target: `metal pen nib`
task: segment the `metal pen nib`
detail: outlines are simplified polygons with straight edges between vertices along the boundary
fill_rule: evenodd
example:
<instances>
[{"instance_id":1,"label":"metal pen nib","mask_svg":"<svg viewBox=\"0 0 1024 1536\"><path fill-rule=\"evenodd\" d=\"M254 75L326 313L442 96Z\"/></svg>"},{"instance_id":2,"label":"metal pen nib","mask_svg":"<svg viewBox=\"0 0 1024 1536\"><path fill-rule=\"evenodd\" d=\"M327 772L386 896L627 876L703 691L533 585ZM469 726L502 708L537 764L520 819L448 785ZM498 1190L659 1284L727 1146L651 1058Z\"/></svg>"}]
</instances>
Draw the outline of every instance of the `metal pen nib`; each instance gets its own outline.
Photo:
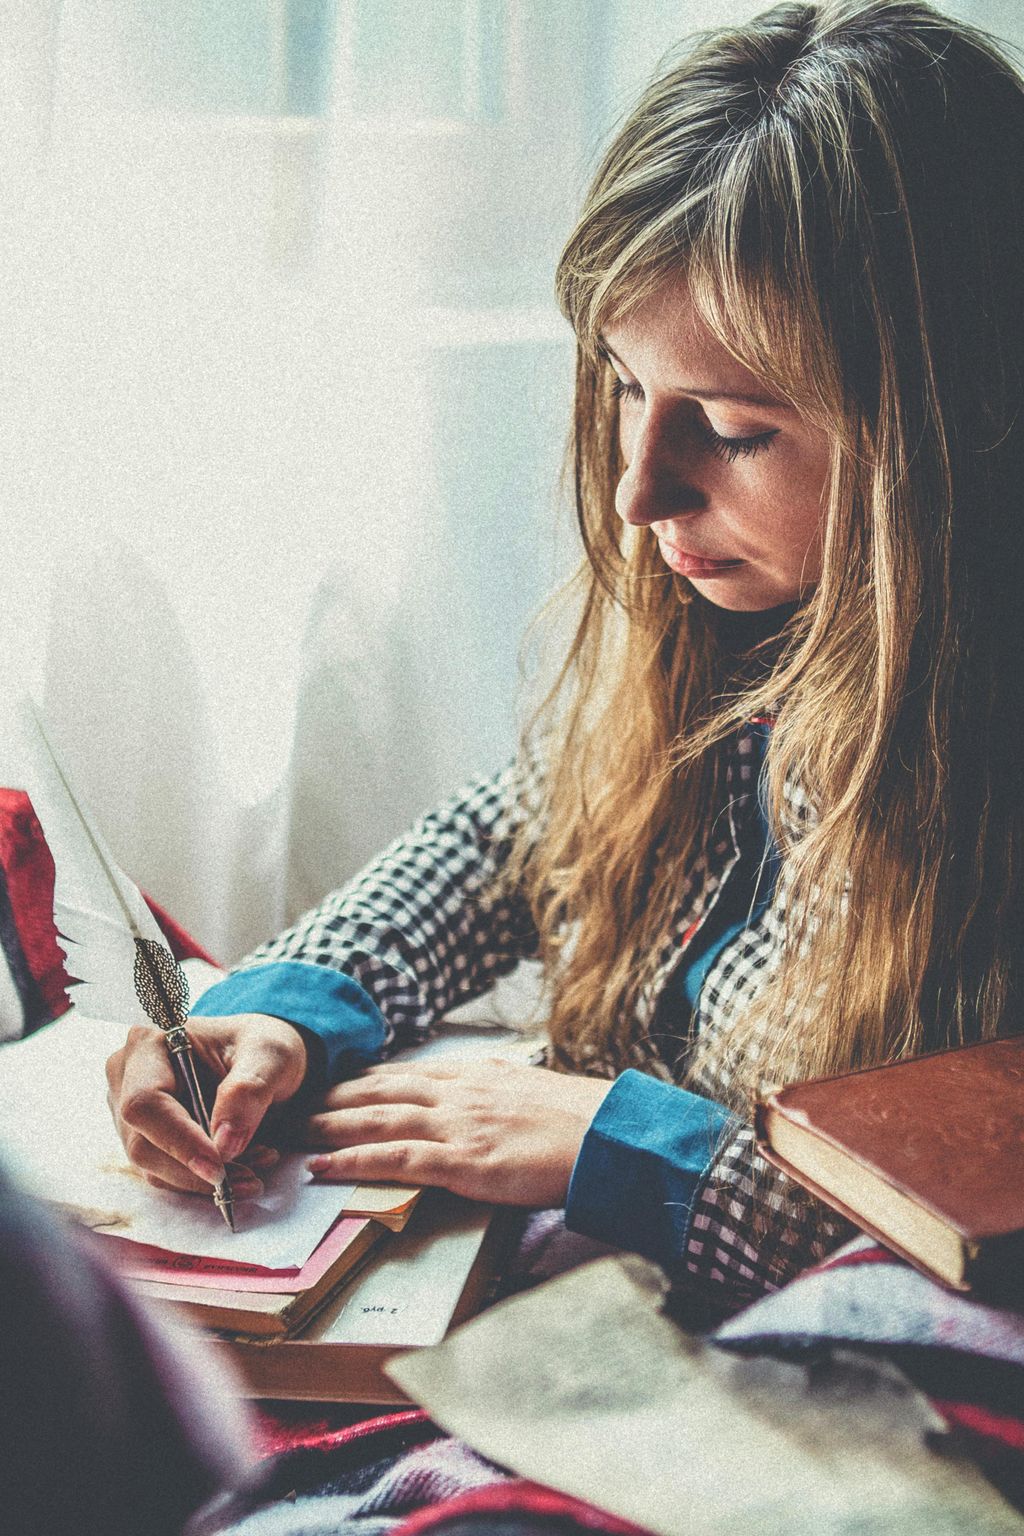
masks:
<instances>
[{"instance_id":1,"label":"metal pen nib","mask_svg":"<svg viewBox=\"0 0 1024 1536\"><path fill-rule=\"evenodd\" d=\"M233 1210L233 1197L229 1180L225 1177L220 1183L214 1186L214 1202L232 1233L236 1232Z\"/></svg>"}]
</instances>

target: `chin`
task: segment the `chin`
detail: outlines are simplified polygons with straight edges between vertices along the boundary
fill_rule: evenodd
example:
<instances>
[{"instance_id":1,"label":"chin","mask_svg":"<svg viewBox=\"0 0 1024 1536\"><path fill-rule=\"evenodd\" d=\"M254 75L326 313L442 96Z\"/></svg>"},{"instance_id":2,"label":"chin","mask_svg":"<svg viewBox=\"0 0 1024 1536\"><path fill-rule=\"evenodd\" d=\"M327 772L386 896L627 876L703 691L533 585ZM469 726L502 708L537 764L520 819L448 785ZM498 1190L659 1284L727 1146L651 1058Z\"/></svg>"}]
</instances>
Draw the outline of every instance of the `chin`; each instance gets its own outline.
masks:
<instances>
[{"instance_id":1,"label":"chin","mask_svg":"<svg viewBox=\"0 0 1024 1536\"><path fill-rule=\"evenodd\" d=\"M787 587L754 580L742 580L743 573L738 572L731 582L727 577L708 580L686 580L685 584L711 606L729 612L762 612L799 602L801 598L809 595L812 588Z\"/></svg>"}]
</instances>

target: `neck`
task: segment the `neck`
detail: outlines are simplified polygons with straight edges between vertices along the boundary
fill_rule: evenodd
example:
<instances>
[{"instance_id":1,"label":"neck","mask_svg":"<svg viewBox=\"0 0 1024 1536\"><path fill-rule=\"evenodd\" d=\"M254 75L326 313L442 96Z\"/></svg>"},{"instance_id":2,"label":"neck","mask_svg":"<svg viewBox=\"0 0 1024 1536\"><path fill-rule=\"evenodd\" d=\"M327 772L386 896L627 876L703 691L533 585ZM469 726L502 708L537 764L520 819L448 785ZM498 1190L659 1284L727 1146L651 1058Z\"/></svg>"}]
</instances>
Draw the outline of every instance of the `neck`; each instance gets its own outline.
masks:
<instances>
[{"instance_id":1,"label":"neck","mask_svg":"<svg viewBox=\"0 0 1024 1536\"><path fill-rule=\"evenodd\" d=\"M799 608L798 602L790 602L766 610L748 611L735 611L717 608L712 610L712 627L723 651L737 657L747 654L756 647L777 636Z\"/></svg>"}]
</instances>

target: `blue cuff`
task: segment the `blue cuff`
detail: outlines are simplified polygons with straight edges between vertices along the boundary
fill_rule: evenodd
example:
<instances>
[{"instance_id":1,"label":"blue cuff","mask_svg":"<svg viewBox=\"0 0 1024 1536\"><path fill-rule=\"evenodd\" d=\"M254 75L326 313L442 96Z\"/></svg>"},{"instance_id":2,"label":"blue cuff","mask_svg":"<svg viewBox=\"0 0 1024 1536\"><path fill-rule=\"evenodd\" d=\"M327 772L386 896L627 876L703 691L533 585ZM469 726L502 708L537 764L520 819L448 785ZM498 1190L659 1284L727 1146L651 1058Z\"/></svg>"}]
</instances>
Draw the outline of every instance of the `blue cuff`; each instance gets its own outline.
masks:
<instances>
[{"instance_id":1,"label":"blue cuff","mask_svg":"<svg viewBox=\"0 0 1024 1536\"><path fill-rule=\"evenodd\" d=\"M350 977L327 966L295 961L280 961L232 974L205 991L190 1012L199 1016L229 1016L246 1013L261 1013L283 1019L310 1033L318 1049L311 1053L305 1086L315 1091L380 1060L386 1038L385 1020L368 993Z\"/></svg>"},{"instance_id":2,"label":"blue cuff","mask_svg":"<svg viewBox=\"0 0 1024 1536\"><path fill-rule=\"evenodd\" d=\"M685 1249L695 1198L731 1116L719 1103L631 1069L617 1078L587 1131L574 1167L567 1198L565 1220L568 1228L622 1249L637 1252L666 1265L679 1258Z\"/></svg>"}]
</instances>

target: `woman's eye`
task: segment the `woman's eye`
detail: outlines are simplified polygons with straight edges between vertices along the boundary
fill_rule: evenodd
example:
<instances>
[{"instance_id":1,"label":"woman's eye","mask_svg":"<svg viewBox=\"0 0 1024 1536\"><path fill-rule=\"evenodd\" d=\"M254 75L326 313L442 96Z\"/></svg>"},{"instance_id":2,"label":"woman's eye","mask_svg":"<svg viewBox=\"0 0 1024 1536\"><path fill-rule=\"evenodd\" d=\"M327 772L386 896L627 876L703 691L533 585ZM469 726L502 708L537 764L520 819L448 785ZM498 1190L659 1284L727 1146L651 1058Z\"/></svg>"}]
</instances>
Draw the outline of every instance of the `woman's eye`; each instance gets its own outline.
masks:
<instances>
[{"instance_id":1,"label":"woman's eye","mask_svg":"<svg viewBox=\"0 0 1024 1536\"><path fill-rule=\"evenodd\" d=\"M763 432L746 436L731 437L720 435L706 422L699 422L698 429L701 439L715 456L728 462L733 462L738 456L750 457L768 449L779 429L768 429Z\"/></svg>"},{"instance_id":2,"label":"woman's eye","mask_svg":"<svg viewBox=\"0 0 1024 1536\"><path fill-rule=\"evenodd\" d=\"M700 440L709 451L717 457L727 462L733 462L739 457L751 457L767 449L780 429L774 428L755 434L732 437L718 434L706 419L701 416L695 420L695 430ZM611 390L613 398L637 402L642 401L644 397L643 391L639 384L625 381L616 375L612 379Z\"/></svg>"},{"instance_id":3,"label":"woman's eye","mask_svg":"<svg viewBox=\"0 0 1024 1536\"><path fill-rule=\"evenodd\" d=\"M612 382L611 391L613 398L623 398L632 401L639 401L643 399L643 391L637 383L624 381L615 375Z\"/></svg>"}]
</instances>

